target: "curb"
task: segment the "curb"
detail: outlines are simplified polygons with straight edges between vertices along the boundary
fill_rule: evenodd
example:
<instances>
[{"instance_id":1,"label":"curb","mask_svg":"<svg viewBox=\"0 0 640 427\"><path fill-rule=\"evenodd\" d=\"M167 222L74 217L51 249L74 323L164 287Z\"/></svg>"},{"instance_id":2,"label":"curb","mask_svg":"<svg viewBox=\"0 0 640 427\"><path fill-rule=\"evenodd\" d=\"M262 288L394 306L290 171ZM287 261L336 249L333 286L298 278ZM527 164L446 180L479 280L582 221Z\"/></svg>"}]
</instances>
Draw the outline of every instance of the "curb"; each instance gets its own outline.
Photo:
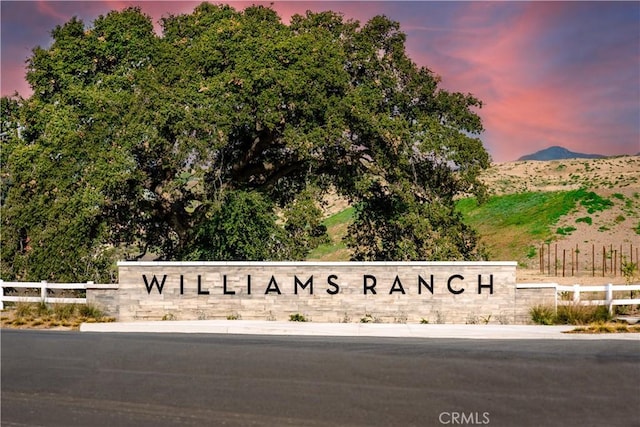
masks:
<instances>
[{"instance_id":1,"label":"curb","mask_svg":"<svg viewBox=\"0 0 640 427\"><path fill-rule=\"evenodd\" d=\"M221 320L195 320L191 321L149 321L102 323L84 323L80 325L80 332L125 333L181 333L214 334L265 335L330 336L355 337L426 338L481 339L570 339L574 340L587 339L613 339L640 340L640 334L630 333L606 334L566 334L565 332L573 330L574 326L503 325L499 325L395 324L327 323L265 321Z\"/></svg>"}]
</instances>

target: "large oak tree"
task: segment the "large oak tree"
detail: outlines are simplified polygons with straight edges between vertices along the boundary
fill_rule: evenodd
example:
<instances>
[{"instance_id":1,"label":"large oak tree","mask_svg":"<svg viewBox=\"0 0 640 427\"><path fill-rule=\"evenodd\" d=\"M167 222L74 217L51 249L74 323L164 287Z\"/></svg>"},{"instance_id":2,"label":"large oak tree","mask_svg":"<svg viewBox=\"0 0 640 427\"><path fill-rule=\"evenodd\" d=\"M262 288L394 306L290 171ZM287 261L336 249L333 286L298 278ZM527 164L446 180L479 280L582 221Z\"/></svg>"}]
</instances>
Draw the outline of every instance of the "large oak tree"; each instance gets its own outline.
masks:
<instances>
[{"instance_id":1,"label":"large oak tree","mask_svg":"<svg viewBox=\"0 0 640 427\"><path fill-rule=\"evenodd\" d=\"M162 18L162 36L155 35L150 18L134 8L101 16L89 28L75 18L52 31L53 43L49 48L36 47L28 63L27 78L34 91L29 99L2 98L2 275L4 279L39 280L110 280L116 257L136 259L150 252L162 259L301 259L326 236L317 202L330 187L357 207L347 240L355 260L464 260L480 258L474 231L464 225L454 207L455 198L463 194L485 195L477 176L490 160L478 137L483 125L474 110L482 103L470 94L452 93L439 87L440 77L412 62L405 51L405 37L397 23L379 15L363 25L331 11L294 16L286 26L272 9L258 6L241 10L203 3L190 14Z\"/></svg>"}]
</instances>

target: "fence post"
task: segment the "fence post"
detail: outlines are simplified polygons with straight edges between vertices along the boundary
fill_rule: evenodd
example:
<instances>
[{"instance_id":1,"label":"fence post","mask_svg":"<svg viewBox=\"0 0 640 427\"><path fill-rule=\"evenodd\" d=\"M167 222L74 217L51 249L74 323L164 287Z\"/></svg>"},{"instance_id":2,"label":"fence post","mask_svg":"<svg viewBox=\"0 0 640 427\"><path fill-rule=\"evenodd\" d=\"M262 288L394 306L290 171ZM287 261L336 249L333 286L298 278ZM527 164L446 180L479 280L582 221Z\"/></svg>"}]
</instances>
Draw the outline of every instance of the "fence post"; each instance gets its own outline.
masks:
<instances>
[{"instance_id":1,"label":"fence post","mask_svg":"<svg viewBox=\"0 0 640 427\"><path fill-rule=\"evenodd\" d=\"M3 280L0 279L0 310L4 310L4 301L3 299L4 295L4 291Z\"/></svg>"},{"instance_id":2,"label":"fence post","mask_svg":"<svg viewBox=\"0 0 640 427\"><path fill-rule=\"evenodd\" d=\"M613 284L609 283L606 286L606 294L605 298L608 306L609 314L613 316L613 296L612 285Z\"/></svg>"},{"instance_id":3,"label":"fence post","mask_svg":"<svg viewBox=\"0 0 640 427\"><path fill-rule=\"evenodd\" d=\"M41 281L41 300L43 304L46 303L47 291L47 282L48 281L45 280Z\"/></svg>"},{"instance_id":4,"label":"fence post","mask_svg":"<svg viewBox=\"0 0 640 427\"><path fill-rule=\"evenodd\" d=\"M94 284L94 281L88 281L85 286L85 298L87 306L89 304L89 300L88 296L89 296L88 288L92 288Z\"/></svg>"},{"instance_id":5,"label":"fence post","mask_svg":"<svg viewBox=\"0 0 640 427\"><path fill-rule=\"evenodd\" d=\"M580 285L578 284L574 284L573 287L573 302L574 304L578 304L580 301Z\"/></svg>"}]
</instances>

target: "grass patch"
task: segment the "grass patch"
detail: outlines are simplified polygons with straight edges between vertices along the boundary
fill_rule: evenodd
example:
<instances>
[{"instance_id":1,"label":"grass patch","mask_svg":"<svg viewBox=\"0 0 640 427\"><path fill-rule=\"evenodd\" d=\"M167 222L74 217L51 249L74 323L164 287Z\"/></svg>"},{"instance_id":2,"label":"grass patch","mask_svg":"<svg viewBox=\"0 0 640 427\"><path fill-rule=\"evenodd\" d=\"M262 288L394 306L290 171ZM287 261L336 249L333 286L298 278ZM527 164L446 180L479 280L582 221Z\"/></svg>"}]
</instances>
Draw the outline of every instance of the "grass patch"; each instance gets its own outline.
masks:
<instances>
[{"instance_id":1,"label":"grass patch","mask_svg":"<svg viewBox=\"0 0 640 427\"><path fill-rule=\"evenodd\" d=\"M60 326L77 328L83 322L111 322L116 320L110 317L106 317L103 311L90 304L56 304L48 305L44 303L28 303L20 302L15 304L12 308L3 313L8 315L2 317L2 325L8 327L19 327L25 325L35 328L42 329L50 328Z\"/></svg>"},{"instance_id":2,"label":"grass patch","mask_svg":"<svg viewBox=\"0 0 640 427\"><path fill-rule=\"evenodd\" d=\"M486 203L479 205L475 198L460 199L455 207L463 216L465 223L477 230L489 252L491 259L515 259L523 262L526 258L532 241L549 241L554 239L554 233L568 235L575 231L575 227L553 228L559 219L575 210L577 204L581 204L590 214L613 207L613 202L585 189L568 191L542 192L529 192L492 196ZM576 220L591 225L593 220L588 216Z\"/></svg>"},{"instance_id":3,"label":"grass patch","mask_svg":"<svg viewBox=\"0 0 640 427\"><path fill-rule=\"evenodd\" d=\"M629 325L620 323L602 322L598 322L585 326L578 327L570 331L564 333L579 333L590 334L613 333L640 333L640 325Z\"/></svg>"},{"instance_id":4,"label":"grass patch","mask_svg":"<svg viewBox=\"0 0 640 427\"><path fill-rule=\"evenodd\" d=\"M532 320L535 324L546 325L585 325L595 323L610 322L611 316L606 306L594 306L578 304L570 304L568 305L559 305L556 310L550 306L538 305L531 308L529 312Z\"/></svg>"},{"instance_id":5,"label":"grass patch","mask_svg":"<svg viewBox=\"0 0 640 427\"><path fill-rule=\"evenodd\" d=\"M580 198L581 200L580 204L586 208L588 213L592 214L598 211L602 211L610 208L613 206L613 202L607 198L603 198L595 193L593 192L586 192L583 190L577 190L583 193Z\"/></svg>"},{"instance_id":6,"label":"grass patch","mask_svg":"<svg viewBox=\"0 0 640 427\"><path fill-rule=\"evenodd\" d=\"M567 192L532 192L493 196L485 203L479 206L475 198L461 199L457 204L457 210L462 213L465 223L477 230L488 248L493 259L511 259L515 257L519 260L526 257L532 240L544 241L553 238L552 227L560 218L573 210L578 202L586 194L584 190L576 190Z\"/></svg>"},{"instance_id":7,"label":"grass patch","mask_svg":"<svg viewBox=\"0 0 640 427\"><path fill-rule=\"evenodd\" d=\"M353 221L355 210L353 207L348 207L342 211L330 216L323 221L323 225L325 225L329 230L329 228L345 224L349 224Z\"/></svg>"},{"instance_id":8,"label":"grass patch","mask_svg":"<svg viewBox=\"0 0 640 427\"><path fill-rule=\"evenodd\" d=\"M349 259L349 251L342 239L347 235L348 226L353 222L355 210L352 206L327 218L323 221L323 225L327 228L327 232L330 237L330 242L322 244L317 247L307 256L307 260L340 261Z\"/></svg>"}]
</instances>

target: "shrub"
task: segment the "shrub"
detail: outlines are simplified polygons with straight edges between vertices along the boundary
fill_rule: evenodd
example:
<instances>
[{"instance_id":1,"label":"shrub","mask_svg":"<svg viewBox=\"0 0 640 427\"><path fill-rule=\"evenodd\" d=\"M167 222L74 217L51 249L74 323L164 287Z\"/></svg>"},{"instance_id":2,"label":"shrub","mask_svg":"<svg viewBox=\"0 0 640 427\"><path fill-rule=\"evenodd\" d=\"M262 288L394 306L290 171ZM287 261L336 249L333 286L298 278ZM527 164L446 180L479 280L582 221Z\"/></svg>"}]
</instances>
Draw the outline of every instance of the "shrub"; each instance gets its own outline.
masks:
<instances>
[{"instance_id":1,"label":"shrub","mask_svg":"<svg viewBox=\"0 0 640 427\"><path fill-rule=\"evenodd\" d=\"M559 227L556 232L557 234L564 235L570 235L574 230L575 232L576 228L572 226L569 226L565 227Z\"/></svg>"},{"instance_id":2,"label":"shrub","mask_svg":"<svg viewBox=\"0 0 640 427\"><path fill-rule=\"evenodd\" d=\"M78 314L82 317L94 319L99 319L103 317L104 313L100 309L95 306L90 304L80 305L78 308Z\"/></svg>"},{"instance_id":3,"label":"shrub","mask_svg":"<svg viewBox=\"0 0 640 427\"><path fill-rule=\"evenodd\" d=\"M18 318L28 317L31 316L33 307L31 303L22 302L18 302L15 306L15 316Z\"/></svg>"},{"instance_id":4,"label":"shrub","mask_svg":"<svg viewBox=\"0 0 640 427\"><path fill-rule=\"evenodd\" d=\"M587 217L583 217L576 219L576 223L584 222L585 223L589 225L592 225L592 218L588 216Z\"/></svg>"},{"instance_id":5,"label":"shrub","mask_svg":"<svg viewBox=\"0 0 640 427\"><path fill-rule=\"evenodd\" d=\"M37 303L35 309L36 315L39 316L46 316L50 315L52 310L51 309L44 301L40 301L42 302Z\"/></svg>"},{"instance_id":6,"label":"shrub","mask_svg":"<svg viewBox=\"0 0 640 427\"><path fill-rule=\"evenodd\" d=\"M73 318L76 312L76 304L57 304L53 306L53 313L56 319L63 321ZM64 326L68 326L63 322L62 325Z\"/></svg>"},{"instance_id":7,"label":"shrub","mask_svg":"<svg viewBox=\"0 0 640 427\"><path fill-rule=\"evenodd\" d=\"M289 320L293 322L307 322L308 320L304 315L297 313L290 315Z\"/></svg>"},{"instance_id":8,"label":"shrub","mask_svg":"<svg viewBox=\"0 0 640 427\"><path fill-rule=\"evenodd\" d=\"M537 249L535 246L531 246L527 249L527 253L526 257L530 259L535 257L537 253Z\"/></svg>"},{"instance_id":9,"label":"shrub","mask_svg":"<svg viewBox=\"0 0 640 427\"><path fill-rule=\"evenodd\" d=\"M558 306L555 323L558 324L582 325L594 322L604 322L609 321L611 317L607 307L603 306L591 306L579 304L571 304L567 305Z\"/></svg>"},{"instance_id":10,"label":"shrub","mask_svg":"<svg viewBox=\"0 0 640 427\"><path fill-rule=\"evenodd\" d=\"M597 322L606 322L612 319L607 307L603 306L593 306L578 304L570 304L568 305L559 305L555 314L553 308L549 306L544 306L540 305L532 307L530 311L531 318L534 323L544 325L562 324L577 325L582 325Z\"/></svg>"},{"instance_id":11,"label":"shrub","mask_svg":"<svg viewBox=\"0 0 640 427\"><path fill-rule=\"evenodd\" d=\"M536 305L530 309L530 313L532 321L537 324L544 325L550 325L554 324L555 320L555 316L554 309L548 306Z\"/></svg>"},{"instance_id":12,"label":"shrub","mask_svg":"<svg viewBox=\"0 0 640 427\"><path fill-rule=\"evenodd\" d=\"M370 323L375 322L376 319L374 319L373 315L366 313L365 316L360 319L360 323Z\"/></svg>"},{"instance_id":13,"label":"shrub","mask_svg":"<svg viewBox=\"0 0 640 427\"><path fill-rule=\"evenodd\" d=\"M602 211L608 209L613 206L613 202L610 200L602 197L593 192L585 192L581 201L581 205L587 208L588 213L592 214L597 211Z\"/></svg>"}]
</instances>

